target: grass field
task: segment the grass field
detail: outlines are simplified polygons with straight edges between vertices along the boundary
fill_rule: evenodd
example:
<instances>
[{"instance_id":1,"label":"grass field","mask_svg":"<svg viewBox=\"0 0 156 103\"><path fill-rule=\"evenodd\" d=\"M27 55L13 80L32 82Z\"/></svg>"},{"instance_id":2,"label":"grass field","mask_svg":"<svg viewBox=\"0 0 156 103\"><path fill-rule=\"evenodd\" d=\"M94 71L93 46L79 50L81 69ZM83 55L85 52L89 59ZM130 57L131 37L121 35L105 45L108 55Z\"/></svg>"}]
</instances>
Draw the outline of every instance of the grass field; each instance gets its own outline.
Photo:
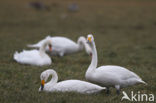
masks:
<instances>
[{"instance_id":1,"label":"grass field","mask_svg":"<svg viewBox=\"0 0 156 103\"><path fill-rule=\"evenodd\" d=\"M77 42L77 38L82 35L87 36L88 32L94 35L98 53L98 66L105 65L119 65L125 67L139 75L142 79L149 84L146 86L141 84L122 89L128 94L132 91L144 93L152 93L156 95L156 0L98 0L79 0L76 2L79 6L79 11L73 12L68 11L68 5L74 2L71 0L46 0L42 1L49 6L50 10L36 10L28 6L29 0L1 0L0 3L0 103L106 103L119 103L122 96L122 92L119 96L115 94L115 89L111 89L111 94L107 95L104 93L89 95L85 95L74 93L39 93L38 89L40 86L40 76L41 72L47 69L52 68L56 70L60 80L75 79L85 80L85 73L90 63L91 59L84 51L76 54L65 56L61 58L57 57L52 57L53 63L49 66L40 67L18 64L13 59L13 55L15 51L20 51L23 49L30 49L25 46L31 43L35 43L48 35L55 36L63 36L68 37ZM121 103L128 103L126 100Z\"/></svg>"}]
</instances>

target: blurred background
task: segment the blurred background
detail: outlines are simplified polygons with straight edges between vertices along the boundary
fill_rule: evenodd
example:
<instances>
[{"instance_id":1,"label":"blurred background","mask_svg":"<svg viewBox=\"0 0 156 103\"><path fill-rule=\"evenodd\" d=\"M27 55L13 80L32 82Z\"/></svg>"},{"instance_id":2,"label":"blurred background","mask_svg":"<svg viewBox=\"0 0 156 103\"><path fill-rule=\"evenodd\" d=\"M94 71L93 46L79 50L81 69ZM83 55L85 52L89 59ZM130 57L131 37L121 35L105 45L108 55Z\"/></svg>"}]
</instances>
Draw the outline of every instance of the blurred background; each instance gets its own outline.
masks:
<instances>
[{"instance_id":1,"label":"blurred background","mask_svg":"<svg viewBox=\"0 0 156 103\"><path fill-rule=\"evenodd\" d=\"M118 97L112 92L113 96L107 96L103 94L89 96L70 93L64 94L45 94L47 93L40 94L37 92L40 85L40 79L39 77L41 72L49 68L54 68L58 73L60 80L72 79L73 78L82 80L86 80L84 76L90 62L90 57L83 52L69 56L66 56L62 58L56 57L52 57L54 63L48 67L40 67L21 65L15 62L12 57L15 50L20 51L23 49L29 49L25 45L35 43L42 39L47 35L54 36L65 36L77 42L78 36L87 36L90 32L94 35L98 53L99 61L98 66L107 64L124 66L141 76L149 85L147 87L140 85L126 89L127 91L138 90L149 93L156 93L156 78L155 74L156 60L156 0L0 0L0 84L1 88L0 90L1 94L0 98L3 103L16 102L53 102L64 103L91 102L98 103L102 101L109 102L119 102L122 95Z\"/></svg>"}]
</instances>

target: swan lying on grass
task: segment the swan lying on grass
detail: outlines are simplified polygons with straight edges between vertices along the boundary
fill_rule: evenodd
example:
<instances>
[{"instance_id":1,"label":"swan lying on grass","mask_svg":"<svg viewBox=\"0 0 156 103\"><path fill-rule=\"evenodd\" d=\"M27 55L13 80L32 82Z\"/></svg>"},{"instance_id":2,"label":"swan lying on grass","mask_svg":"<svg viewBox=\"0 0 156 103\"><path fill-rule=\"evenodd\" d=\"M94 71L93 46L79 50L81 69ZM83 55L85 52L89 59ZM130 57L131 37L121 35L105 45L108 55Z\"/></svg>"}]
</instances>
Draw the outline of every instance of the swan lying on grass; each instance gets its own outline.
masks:
<instances>
[{"instance_id":1,"label":"swan lying on grass","mask_svg":"<svg viewBox=\"0 0 156 103\"><path fill-rule=\"evenodd\" d=\"M51 58L45 53L46 47L48 46L49 51L53 51L52 50L51 40L47 39L41 44L43 45L41 45L39 50L34 50L36 49L32 50L23 50L23 51L19 53L16 51L14 55L14 61L15 59L18 63L25 64L35 65L37 66L50 65L52 62Z\"/></svg>"},{"instance_id":2,"label":"swan lying on grass","mask_svg":"<svg viewBox=\"0 0 156 103\"><path fill-rule=\"evenodd\" d=\"M41 81L41 88L40 86L39 91L54 92L76 92L84 94L88 94L97 93L105 89L105 87L98 86L98 85L83 81L79 80L67 80L59 82L56 81L58 81L58 77L56 72L52 69L49 69L41 73L40 77ZM48 79L51 74L52 75L52 79L49 81L51 82L45 83Z\"/></svg>"},{"instance_id":3,"label":"swan lying on grass","mask_svg":"<svg viewBox=\"0 0 156 103\"><path fill-rule=\"evenodd\" d=\"M32 45L28 45L28 47L33 47L37 48L41 47L41 46L43 43L47 38L50 39L51 39L52 43L52 47L53 51L51 52L50 50L50 54L52 55L56 55L63 56L67 54L70 54L78 52L83 50L84 48L86 52L86 53L90 55L91 55L91 49L87 43L85 42L87 41L85 37L82 36L80 37L79 38L77 42L78 43L76 43L68 38L59 36L54 37L48 36L46 38L42 40L37 43ZM46 48L46 51L49 52L49 50L50 49Z\"/></svg>"},{"instance_id":4,"label":"swan lying on grass","mask_svg":"<svg viewBox=\"0 0 156 103\"><path fill-rule=\"evenodd\" d=\"M87 80L93 83L97 84L101 86L105 86L107 89L107 93L109 93L109 87L115 87L117 90L117 94L121 93L120 92L120 88L126 87L132 85L139 83L147 84L138 76L138 75L131 71L123 67L111 65L101 66L97 68L98 59L97 58L97 53L95 44L93 35L88 35L87 41L90 46L92 50L92 60L90 66L89 66L85 76Z\"/></svg>"}]
</instances>

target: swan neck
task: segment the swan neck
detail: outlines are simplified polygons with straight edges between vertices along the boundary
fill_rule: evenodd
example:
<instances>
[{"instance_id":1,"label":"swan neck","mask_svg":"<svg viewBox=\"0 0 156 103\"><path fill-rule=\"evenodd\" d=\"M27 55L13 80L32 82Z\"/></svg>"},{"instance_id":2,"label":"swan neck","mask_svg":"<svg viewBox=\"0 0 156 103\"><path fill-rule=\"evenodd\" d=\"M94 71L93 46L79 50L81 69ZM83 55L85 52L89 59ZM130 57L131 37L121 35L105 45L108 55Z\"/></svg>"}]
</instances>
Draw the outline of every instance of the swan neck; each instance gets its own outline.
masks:
<instances>
[{"instance_id":1,"label":"swan neck","mask_svg":"<svg viewBox=\"0 0 156 103\"><path fill-rule=\"evenodd\" d=\"M56 84L58 80L58 76L56 72L52 70L51 70L47 73L49 73L48 77L49 76L51 75L52 77L50 81L48 82L51 84Z\"/></svg>"},{"instance_id":2,"label":"swan neck","mask_svg":"<svg viewBox=\"0 0 156 103\"><path fill-rule=\"evenodd\" d=\"M86 48L86 41L85 37L81 36L81 38L80 36L77 42L79 50L83 50L81 49Z\"/></svg>"},{"instance_id":3,"label":"swan neck","mask_svg":"<svg viewBox=\"0 0 156 103\"><path fill-rule=\"evenodd\" d=\"M97 66L98 59L97 54L96 46L94 42L93 41L91 45L93 46L91 46L92 52L92 58L91 63L87 71L87 72L91 72L95 70Z\"/></svg>"},{"instance_id":4,"label":"swan neck","mask_svg":"<svg viewBox=\"0 0 156 103\"><path fill-rule=\"evenodd\" d=\"M46 45L47 46L45 42L41 45L41 46L39 50L39 51L41 54L45 53L46 49Z\"/></svg>"}]
</instances>

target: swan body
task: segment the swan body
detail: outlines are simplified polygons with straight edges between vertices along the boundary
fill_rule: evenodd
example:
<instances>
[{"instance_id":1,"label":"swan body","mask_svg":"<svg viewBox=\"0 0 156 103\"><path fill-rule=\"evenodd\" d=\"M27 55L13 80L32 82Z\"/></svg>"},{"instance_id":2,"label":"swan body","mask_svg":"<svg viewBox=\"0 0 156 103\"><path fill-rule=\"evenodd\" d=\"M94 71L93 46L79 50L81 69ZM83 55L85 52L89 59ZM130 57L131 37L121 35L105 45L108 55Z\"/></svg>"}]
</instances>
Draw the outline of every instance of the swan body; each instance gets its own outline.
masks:
<instances>
[{"instance_id":1,"label":"swan body","mask_svg":"<svg viewBox=\"0 0 156 103\"><path fill-rule=\"evenodd\" d=\"M131 71L123 67L111 65L101 66L97 68L97 53L93 35L88 35L88 42L90 46L92 49L92 60L90 66L89 66L85 76L87 80L93 83L103 86L107 87L108 91L109 89L109 87L115 87L117 89L117 93L119 93L120 88L126 87L132 85L139 83L143 83L146 84L138 75Z\"/></svg>"},{"instance_id":2,"label":"swan body","mask_svg":"<svg viewBox=\"0 0 156 103\"><path fill-rule=\"evenodd\" d=\"M39 50L34 50L36 49L32 50L23 50L23 51L19 53L16 51L14 55L14 61L15 59L18 63L25 64L35 65L37 66L50 65L52 61L50 57L45 53L45 49L48 44L50 47L48 48L51 50L51 46L50 45L51 45L51 40L46 40L42 45Z\"/></svg>"},{"instance_id":3,"label":"swan body","mask_svg":"<svg viewBox=\"0 0 156 103\"><path fill-rule=\"evenodd\" d=\"M94 84L87 82L79 80L68 80L62 81L58 83L57 84L58 78L57 74L53 69L49 69L41 73L41 77L40 75L41 81L41 88L40 86L39 91L43 91L41 90L48 92L76 92L84 94L88 94L97 93L105 89L105 87L101 87L95 84ZM50 75L52 75L52 77L51 81L45 84L45 83Z\"/></svg>"},{"instance_id":4,"label":"swan body","mask_svg":"<svg viewBox=\"0 0 156 103\"><path fill-rule=\"evenodd\" d=\"M73 41L65 37L58 36L54 37L48 36L46 38L42 40L37 43L32 45L28 45L28 47L32 47L39 48L47 38L51 39L52 43L52 47L53 51L49 53L52 55L56 55L63 56L66 54L70 54L78 52L84 49L85 47L86 52L89 54L91 54L91 49L87 43L86 44L87 39L86 41L85 37L82 36L80 37L79 38L76 44L74 41ZM49 52L48 48L46 48L46 51Z\"/></svg>"}]
</instances>

